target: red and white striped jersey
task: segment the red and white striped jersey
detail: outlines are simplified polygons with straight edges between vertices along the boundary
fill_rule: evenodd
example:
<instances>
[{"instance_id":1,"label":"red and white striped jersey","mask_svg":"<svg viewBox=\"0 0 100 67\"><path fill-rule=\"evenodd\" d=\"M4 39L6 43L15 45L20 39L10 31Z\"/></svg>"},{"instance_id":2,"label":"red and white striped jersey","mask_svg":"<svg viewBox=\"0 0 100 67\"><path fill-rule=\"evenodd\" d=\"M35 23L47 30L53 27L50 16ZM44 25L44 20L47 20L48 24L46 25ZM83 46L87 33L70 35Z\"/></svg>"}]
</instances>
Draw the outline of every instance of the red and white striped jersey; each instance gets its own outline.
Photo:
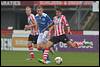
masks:
<instances>
[{"instance_id":1,"label":"red and white striped jersey","mask_svg":"<svg viewBox=\"0 0 100 67\"><path fill-rule=\"evenodd\" d=\"M69 26L68 21L67 21L65 16L63 15L61 15L61 17L56 16L53 18L54 26L54 36L57 36L65 34L64 27L65 26Z\"/></svg>"},{"instance_id":2,"label":"red and white striped jersey","mask_svg":"<svg viewBox=\"0 0 100 67\"><path fill-rule=\"evenodd\" d=\"M35 16L32 14L31 13L28 17L28 24L31 25L32 25L32 21L33 19L36 23ZM34 28L33 26L31 29L31 34L33 34L35 29Z\"/></svg>"}]
</instances>

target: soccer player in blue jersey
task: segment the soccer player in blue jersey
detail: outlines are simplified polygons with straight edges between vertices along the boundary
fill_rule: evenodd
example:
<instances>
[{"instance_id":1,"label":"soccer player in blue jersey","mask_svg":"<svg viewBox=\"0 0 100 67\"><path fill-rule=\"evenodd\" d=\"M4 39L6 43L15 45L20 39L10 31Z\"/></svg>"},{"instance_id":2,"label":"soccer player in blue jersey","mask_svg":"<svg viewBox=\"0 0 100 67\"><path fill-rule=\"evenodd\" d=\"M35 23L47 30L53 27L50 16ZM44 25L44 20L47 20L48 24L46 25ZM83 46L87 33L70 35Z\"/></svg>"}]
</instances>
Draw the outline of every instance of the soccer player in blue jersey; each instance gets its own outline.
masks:
<instances>
[{"instance_id":1,"label":"soccer player in blue jersey","mask_svg":"<svg viewBox=\"0 0 100 67\"><path fill-rule=\"evenodd\" d=\"M44 61L44 63L47 63L48 56L49 48L47 48L45 43L48 41L48 33L49 29L48 28L46 29L45 28L49 25L53 22L52 21L50 17L45 13L43 12L43 8L40 6L38 6L36 10L37 12L36 17L35 15L35 19L36 19L39 30L39 35L37 41L37 48L39 49L43 48L43 54L42 58ZM44 29L45 29L45 31L43 31Z\"/></svg>"}]
</instances>

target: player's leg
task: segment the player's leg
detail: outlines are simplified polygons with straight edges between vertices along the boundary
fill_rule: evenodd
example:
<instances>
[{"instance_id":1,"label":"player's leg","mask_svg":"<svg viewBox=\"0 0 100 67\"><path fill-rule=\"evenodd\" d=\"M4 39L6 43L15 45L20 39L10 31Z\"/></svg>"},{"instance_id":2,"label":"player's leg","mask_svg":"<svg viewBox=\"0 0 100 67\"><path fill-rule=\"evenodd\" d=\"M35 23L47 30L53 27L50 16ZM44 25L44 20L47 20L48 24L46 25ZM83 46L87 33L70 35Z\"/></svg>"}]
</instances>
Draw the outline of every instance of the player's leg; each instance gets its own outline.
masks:
<instances>
[{"instance_id":1,"label":"player's leg","mask_svg":"<svg viewBox=\"0 0 100 67\"><path fill-rule=\"evenodd\" d=\"M38 49L40 51L42 51L43 55L47 44L46 43L42 43L37 46L39 46ZM48 54L46 61L47 65L49 63L51 63L49 55ZM43 62L41 60L43 59L39 59L39 63L40 61Z\"/></svg>"},{"instance_id":2,"label":"player's leg","mask_svg":"<svg viewBox=\"0 0 100 67\"><path fill-rule=\"evenodd\" d=\"M38 38L37 42L38 48L39 49L41 50L42 48L43 53L42 60L43 58L43 63L46 63L47 59L49 59L48 55L49 57L48 52L49 54L49 49L47 45L48 45L47 42L48 42L46 38L47 36L42 33L41 33Z\"/></svg>"},{"instance_id":3,"label":"player's leg","mask_svg":"<svg viewBox=\"0 0 100 67\"><path fill-rule=\"evenodd\" d=\"M37 48L37 43L38 35L34 35L32 38L33 47L36 48Z\"/></svg>"},{"instance_id":4,"label":"player's leg","mask_svg":"<svg viewBox=\"0 0 100 67\"><path fill-rule=\"evenodd\" d=\"M53 46L53 42L49 41L48 43L47 41L46 48L49 48L49 52L52 53L53 56L55 52L54 51ZM49 60L50 62L50 59L49 54L46 60Z\"/></svg>"},{"instance_id":5,"label":"player's leg","mask_svg":"<svg viewBox=\"0 0 100 67\"><path fill-rule=\"evenodd\" d=\"M73 42L69 41L67 41L68 46L73 48L77 48L77 44Z\"/></svg>"},{"instance_id":6,"label":"player's leg","mask_svg":"<svg viewBox=\"0 0 100 67\"><path fill-rule=\"evenodd\" d=\"M40 50L42 49L41 45L42 47L42 39L43 33L39 33L39 35L37 39L37 49Z\"/></svg>"},{"instance_id":7,"label":"player's leg","mask_svg":"<svg viewBox=\"0 0 100 67\"><path fill-rule=\"evenodd\" d=\"M50 47L54 44L58 43L60 40L59 41L58 37L55 36L53 37L48 41L47 42L45 46L44 52L43 55L43 59L42 63L46 63L46 60L49 55L48 54L50 50Z\"/></svg>"},{"instance_id":8,"label":"player's leg","mask_svg":"<svg viewBox=\"0 0 100 67\"><path fill-rule=\"evenodd\" d=\"M49 55L47 54L48 52L47 53L48 50L49 49L45 49L45 45L43 35L43 33L40 33L37 40L37 48L38 50L42 50L43 53L43 57ZM39 61L41 61L40 58ZM44 61L43 62L44 64Z\"/></svg>"},{"instance_id":9,"label":"player's leg","mask_svg":"<svg viewBox=\"0 0 100 67\"><path fill-rule=\"evenodd\" d=\"M30 58L26 60L30 60L34 58L34 51L33 51L35 47L37 47L36 43L37 45L37 41L38 35L31 35L30 33L28 40L28 48L30 56ZM33 42L33 46L32 44Z\"/></svg>"},{"instance_id":10,"label":"player's leg","mask_svg":"<svg viewBox=\"0 0 100 67\"><path fill-rule=\"evenodd\" d=\"M36 48L37 48L37 44L33 44L33 47Z\"/></svg>"},{"instance_id":11,"label":"player's leg","mask_svg":"<svg viewBox=\"0 0 100 67\"><path fill-rule=\"evenodd\" d=\"M33 35L30 34L28 38L28 47L30 58L31 59L35 58L34 57L34 55L32 43Z\"/></svg>"},{"instance_id":12,"label":"player's leg","mask_svg":"<svg viewBox=\"0 0 100 67\"><path fill-rule=\"evenodd\" d=\"M62 42L67 44L67 46L74 48L76 47L76 43L75 43L71 41L70 40L67 36L68 35L64 34L60 36L60 41L62 41Z\"/></svg>"},{"instance_id":13,"label":"player's leg","mask_svg":"<svg viewBox=\"0 0 100 67\"><path fill-rule=\"evenodd\" d=\"M50 48L50 52L52 53L53 56L55 53L55 52L53 48L53 44Z\"/></svg>"}]
</instances>

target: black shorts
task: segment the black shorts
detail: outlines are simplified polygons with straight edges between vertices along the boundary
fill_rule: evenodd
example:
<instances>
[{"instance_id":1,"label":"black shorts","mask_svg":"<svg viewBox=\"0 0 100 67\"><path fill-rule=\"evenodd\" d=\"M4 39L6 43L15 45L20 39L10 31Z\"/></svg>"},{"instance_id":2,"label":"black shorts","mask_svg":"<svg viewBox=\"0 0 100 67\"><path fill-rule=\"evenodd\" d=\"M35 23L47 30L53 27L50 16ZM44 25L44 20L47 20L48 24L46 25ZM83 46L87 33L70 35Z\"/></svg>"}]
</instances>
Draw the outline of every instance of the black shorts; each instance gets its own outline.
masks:
<instances>
[{"instance_id":1,"label":"black shorts","mask_svg":"<svg viewBox=\"0 0 100 67\"><path fill-rule=\"evenodd\" d=\"M66 34L62 34L64 35L57 36L53 36L50 40L52 42L54 43L52 44L56 44L60 42L61 42L65 43L69 41L69 39Z\"/></svg>"},{"instance_id":2,"label":"black shorts","mask_svg":"<svg viewBox=\"0 0 100 67\"><path fill-rule=\"evenodd\" d=\"M37 44L38 35L34 35L36 36L30 34L28 38L28 41L32 41L32 43Z\"/></svg>"}]
</instances>

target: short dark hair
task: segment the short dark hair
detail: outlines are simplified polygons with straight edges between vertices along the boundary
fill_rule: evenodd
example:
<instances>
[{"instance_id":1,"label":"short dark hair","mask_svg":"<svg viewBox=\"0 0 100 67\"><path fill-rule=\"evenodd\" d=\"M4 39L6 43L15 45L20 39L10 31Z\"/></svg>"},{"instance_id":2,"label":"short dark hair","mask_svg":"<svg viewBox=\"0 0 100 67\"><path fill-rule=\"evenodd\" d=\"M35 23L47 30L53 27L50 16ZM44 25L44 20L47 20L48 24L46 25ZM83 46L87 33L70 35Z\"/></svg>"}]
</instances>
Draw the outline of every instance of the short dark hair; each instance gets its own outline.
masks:
<instances>
[{"instance_id":1,"label":"short dark hair","mask_svg":"<svg viewBox=\"0 0 100 67\"><path fill-rule=\"evenodd\" d=\"M56 11L58 11L62 12L62 9L58 7L57 9L56 7Z\"/></svg>"},{"instance_id":2,"label":"short dark hair","mask_svg":"<svg viewBox=\"0 0 100 67\"><path fill-rule=\"evenodd\" d=\"M26 6L26 8L30 8L31 10L33 9L29 6Z\"/></svg>"},{"instance_id":3,"label":"short dark hair","mask_svg":"<svg viewBox=\"0 0 100 67\"><path fill-rule=\"evenodd\" d=\"M39 6L36 7L36 9L43 9L43 7L39 5Z\"/></svg>"}]
</instances>

